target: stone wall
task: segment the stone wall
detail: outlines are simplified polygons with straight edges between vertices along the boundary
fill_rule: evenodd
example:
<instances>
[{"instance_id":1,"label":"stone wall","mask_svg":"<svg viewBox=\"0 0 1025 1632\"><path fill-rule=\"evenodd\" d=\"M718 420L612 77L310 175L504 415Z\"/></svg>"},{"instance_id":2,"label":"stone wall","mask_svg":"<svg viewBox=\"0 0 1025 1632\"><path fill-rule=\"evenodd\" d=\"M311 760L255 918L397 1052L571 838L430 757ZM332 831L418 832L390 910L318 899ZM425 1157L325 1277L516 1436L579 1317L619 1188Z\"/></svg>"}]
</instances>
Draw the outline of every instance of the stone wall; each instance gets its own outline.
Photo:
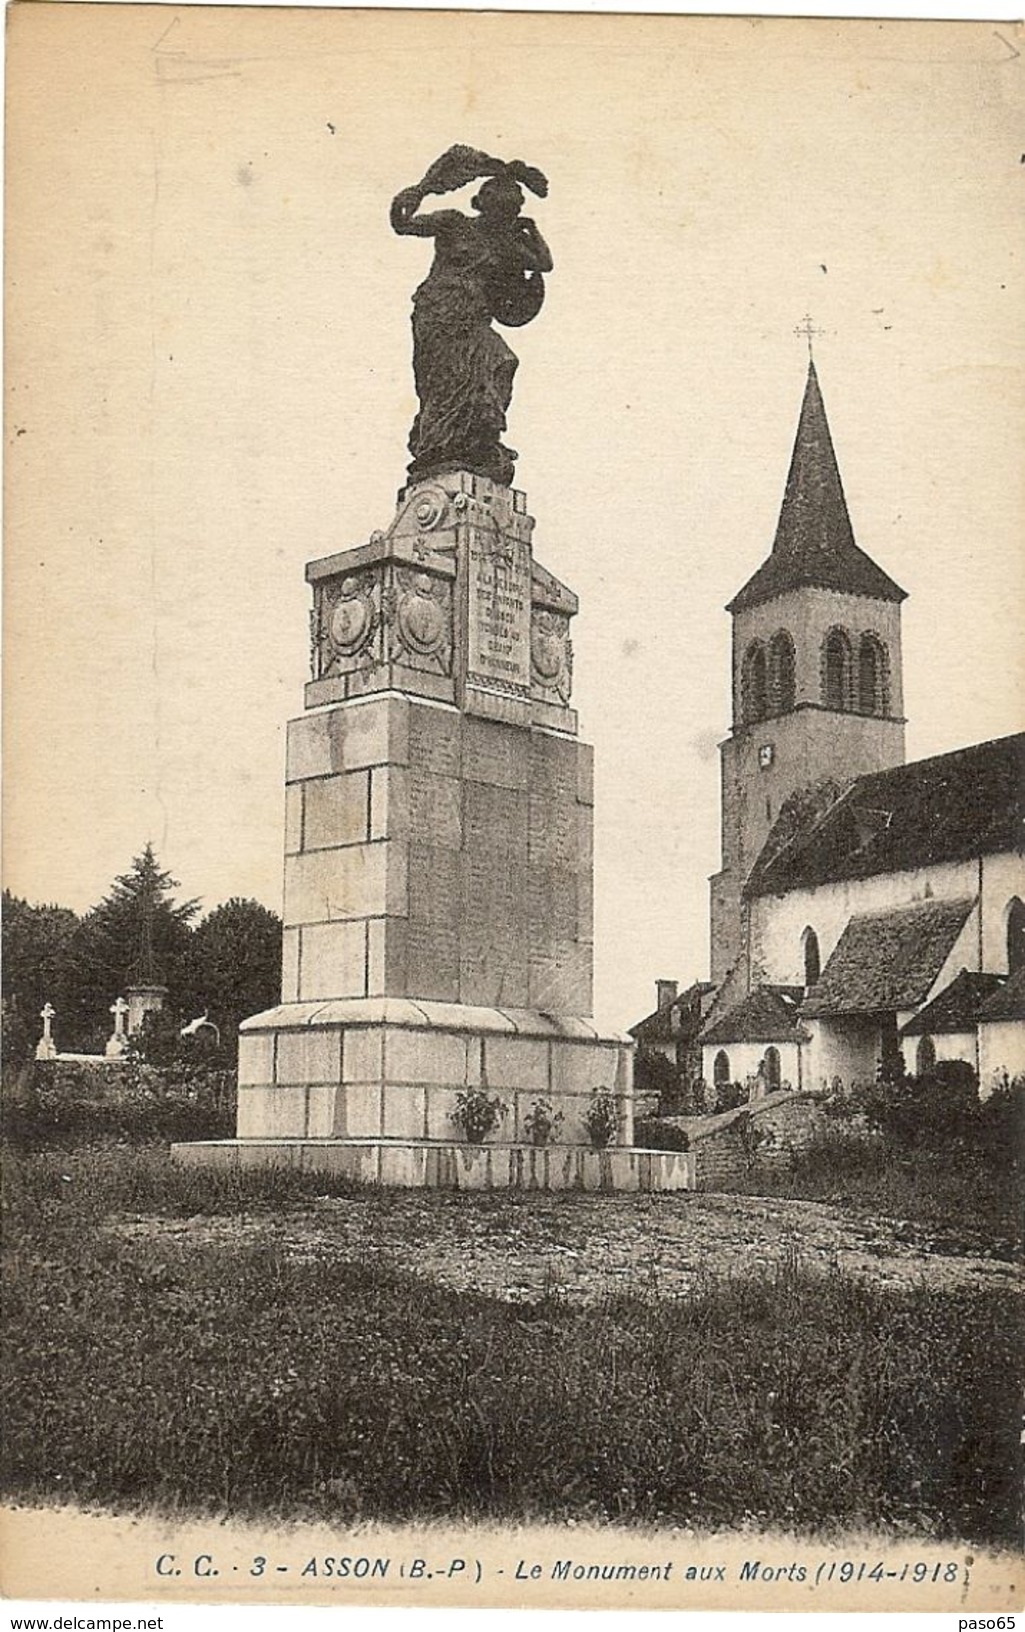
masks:
<instances>
[{"instance_id":1,"label":"stone wall","mask_svg":"<svg viewBox=\"0 0 1025 1632\"><path fill-rule=\"evenodd\" d=\"M695 1165L694 1186L700 1190L735 1188L749 1178L756 1167L775 1168L787 1167L794 1152L802 1148L822 1128L823 1118L818 1102L809 1095L778 1093L756 1103L711 1117L685 1119Z\"/></svg>"}]
</instances>

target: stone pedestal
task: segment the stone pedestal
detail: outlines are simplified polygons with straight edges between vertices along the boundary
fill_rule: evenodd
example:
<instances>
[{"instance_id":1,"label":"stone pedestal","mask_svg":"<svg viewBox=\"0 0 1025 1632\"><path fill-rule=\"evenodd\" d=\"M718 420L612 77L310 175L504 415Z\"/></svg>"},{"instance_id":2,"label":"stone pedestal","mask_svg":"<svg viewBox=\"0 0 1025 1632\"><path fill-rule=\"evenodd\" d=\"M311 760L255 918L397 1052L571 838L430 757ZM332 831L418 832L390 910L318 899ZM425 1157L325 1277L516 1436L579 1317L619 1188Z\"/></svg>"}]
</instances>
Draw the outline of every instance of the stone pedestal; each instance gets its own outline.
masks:
<instances>
[{"instance_id":1,"label":"stone pedestal","mask_svg":"<svg viewBox=\"0 0 1025 1632\"><path fill-rule=\"evenodd\" d=\"M529 1144L529 1115L534 1104L545 1100L561 1118L557 1134L561 1143L588 1144L585 1115L596 1087L614 1095L621 1118L619 1143L632 1143L632 1104L629 1050L618 1037L603 1037L591 1021L528 1009L487 1007L404 998L371 998L285 1005L244 1022L240 1039L238 1136L451 1141L459 1138L452 1116L460 1090L479 1088L503 1100L507 1116L489 1137L489 1144Z\"/></svg>"},{"instance_id":2,"label":"stone pedestal","mask_svg":"<svg viewBox=\"0 0 1025 1632\"><path fill-rule=\"evenodd\" d=\"M487 1139L490 1148L526 1145L532 1105L545 1100L560 1117L557 1138L577 1154L559 1173L598 1186L637 1172L629 1162L613 1166L588 1149L584 1116L597 1090L615 1100L619 1146L632 1143L632 1043L592 1022L592 752L579 741L570 697L575 596L533 559L524 495L456 470L403 492L393 525L361 547L312 563L312 672L304 715L288 725L282 1004L241 1027L238 1132L241 1142L301 1141L304 1165L336 1165L338 1141L458 1146L461 1138L452 1116L459 1094L477 1088L501 1099L507 1114ZM467 1164L394 1159L397 1183L459 1183ZM645 1169L644 1188L686 1183L687 1163L652 1160ZM537 1160L502 1162L496 1183L539 1182ZM202 1147L179 1147L193 1161Z\"/></svg>"},{"instance_id":3,"label":"stone pedestal","mask_svg":"<svg viewBox=\"0 0 1025 1632\"><path fill-rule=\"evenodd\" d=\"M143 1029L146 1015L150 1013L156 1014L162 1012L169 989L161 984L137 984L127 988L127 1029L129 1037L133 1037Z\"/></svg>"}]
</instances>

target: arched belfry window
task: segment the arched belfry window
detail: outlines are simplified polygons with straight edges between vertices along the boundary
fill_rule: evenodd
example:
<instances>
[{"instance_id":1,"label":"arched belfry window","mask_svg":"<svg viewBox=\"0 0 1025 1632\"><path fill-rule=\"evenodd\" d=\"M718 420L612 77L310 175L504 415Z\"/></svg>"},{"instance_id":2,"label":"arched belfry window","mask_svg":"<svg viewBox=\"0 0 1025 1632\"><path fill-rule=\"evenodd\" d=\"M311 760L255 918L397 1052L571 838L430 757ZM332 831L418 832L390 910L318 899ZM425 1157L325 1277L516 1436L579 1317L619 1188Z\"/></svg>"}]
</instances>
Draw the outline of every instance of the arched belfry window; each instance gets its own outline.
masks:
<instances>
[{"instance_id":1,"label":"arched belfry window","mask_svg":"<svg viewBox=\"0 0 1025 1632\"><path fill-rule=\"evenodd\" d=\"M744 659L742 681L742 712L745 723L763 720L768 714L768 668L765 647L757 641L749 645Z\"/></svg>"},{"instance_id":2,"label":"arched belfry window","mask_svg":"<svg viewBox=\"0 0 1025 1632\"><path fill-rule=\"evenodd\" d=\"M807 927L802 938L805 984L806 988L810 988L818 982L821 972L821 958L818 938L813 928Z\"/></svg>"},{"instance_id":3,"label":"arched belfry window","mask_svg":"<svg viewBox=\"0 0 1025 1632\"><path fill-rule=\"evenodd\" d=\"M794 708L796 664L794 644L788 632L781 630L772 639L769 649L769 700L771 712L777 714L789 712Z\"/></svg>"},{"instance_id":4,"label":"arched belfry window","mask_svg":"<svg viewBox=\"0 0 1025 1632\"><path fill-rule=\"evenodd\" d=\"M873 634L867 633L862 636L859 647L858 664L858 709L862 714L885 715L888 704L887 667L886 652L880 640Z\"/></svg>"},{"instance_id":5,"label":"arched belfry window","mask_svg":"<svg viewBox=\"0 0 1025 1632\"><path fill-rule=\"evenodd\" d=\"M728 1054L723 1050L719 1050L715 1057L713 1065L713 1081L715 1086L720 1087L730 1083L730 1064Z\"/></svg>"},{"instance_id":6,"label":"arched belfry window","mask_svg":"<svg viewBox=\"0 0 1025 1632\"><path fill-rule=\"evenodd\" d=\"M851 644L849 638L844 630L835 627L827 636L823 648L823 693L826 707L838 711L851 711L853 703L853 660Z\"/></svg>"},{"instance_id":7,"label":"arched belfry window","mask_svg":"<svg viewBox=\"0 0 1025 1632\"><path fill-rule=\"evenodd\" d=\"M1007 915L1007 957L1008 973L1014 973L1025 965L1025 905L1019 897L1014 897L1010 902Z\"/></svg>"}]
</instances>

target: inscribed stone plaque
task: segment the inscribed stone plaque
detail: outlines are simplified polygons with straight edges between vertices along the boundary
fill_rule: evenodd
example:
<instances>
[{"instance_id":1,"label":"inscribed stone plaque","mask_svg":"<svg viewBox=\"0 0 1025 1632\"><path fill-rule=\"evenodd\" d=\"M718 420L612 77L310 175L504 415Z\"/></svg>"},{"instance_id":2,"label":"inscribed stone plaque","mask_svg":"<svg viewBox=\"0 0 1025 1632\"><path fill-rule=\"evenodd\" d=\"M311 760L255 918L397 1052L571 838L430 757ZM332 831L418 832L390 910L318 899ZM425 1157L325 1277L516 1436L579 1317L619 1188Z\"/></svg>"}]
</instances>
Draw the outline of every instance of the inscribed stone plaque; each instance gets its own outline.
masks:
<instances>
[{"instance_id":1,"label":"inscribed stone plaque","mask_svg":"<svg viewBox=\"0 0 1025 1632\"><path fill-rule=\"evenodd\" d=\"M458 852L452 849L418 844L411 847L409 862L409 915L412 922L450 925L455 929L459 920L461 864Z\"/></svg>"},{"instance_id":2,"label":"inscribed stone plaque","mask_svg":"<svg viewBox=\"0 0 1025 1632\"><path fill-rule=\"evenodd\" d=\"M409 721L408 758L410 767L419 767L440 775L459 776L461 767L461 721L458 715L422 705L412 707Z\"/></svg>"},{"instance_id":3,"label":"inscribed stone plaque","mask_svg":"<svg viewBox=\"0 0 1025 1632\"><path fill-rule=\"evenodd\" d=\"M576 871L580 865L578 837L577 807L575 801L531 794L529 802L529 856L532 863L548 867L556 867Z\"/></svg>"},{"instance_id":4,"label":"inscribed stone plaque","mask_svg":"<svg viewBox=\"0 0 1025 1632\"><path fill-rule=\"evenodd\" d=\"M455 1002L459 1000L459 959L460 937L457 927L437 922L419 922L410 918L407 936L407 982L409 996L440 1001Z\"/></svg>"},{"instance_id":5,"label":"inscribed stone plaque","mask_svg":"<svg viewBox=\"0 0 1025 1632\"><path fill-rule=\"evenodd\" d=\"M527 795L520 791L468 781L463 784L464 799L463 826L466 853L482 856L490 868L509 861L525 863L527 859Z\"/></svg>"},{"instance_id":6,"label":"inscribed stone plaque","mask_svg":"<svg viewBox=\"0 0 1025 1632\"><path fill-rule=\"evenodd\" d=\"M462 795L463 785L457 777L439 776L418 768L411 768L408 780L408 800L410 832L417 839L425 839L431 844L458 849L462 842Z\"/></svg>"},{"instance_id":7,"label":"inscribed stone plaque","mask_svg":"<svg viewBox=\"0 0 1025 1632\"><path fill-rule=\"evenodd\" d=\"M463 758L463 775L469 781L479 781L509 789L526 789L529 784L530 768L529 733L509 725L468 715L464 717Z\"/></svg>"},{"instance_id":8,"label":"inscribed stone plaque","mask_svg":"<svg viewBox=\"0 0 1025 1632\"><path fill-rule=\"evenodd\" d=\"M470 530L468 558L468 681L480 687L528 699L530 692L531 562L527 544L476 526Z\"/></svg>"}]
</instances>

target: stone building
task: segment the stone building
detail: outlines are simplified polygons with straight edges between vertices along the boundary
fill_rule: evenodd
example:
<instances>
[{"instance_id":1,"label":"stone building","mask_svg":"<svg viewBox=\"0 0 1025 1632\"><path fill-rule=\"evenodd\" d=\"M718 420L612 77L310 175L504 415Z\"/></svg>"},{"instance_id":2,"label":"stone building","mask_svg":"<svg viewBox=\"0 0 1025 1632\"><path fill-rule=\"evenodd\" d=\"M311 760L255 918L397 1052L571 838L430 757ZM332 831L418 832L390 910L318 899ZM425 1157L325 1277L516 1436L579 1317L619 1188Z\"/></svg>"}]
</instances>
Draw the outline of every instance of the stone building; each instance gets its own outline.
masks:
<instances>
[{"instance_id":1,"label":"stone building","mask_svg":"<svg viewBox=\"0 0 1025 1632\"><path fill-rule=\"evenodd\" d=\"M709 981L695 982L680 993L676 981L659 979L656 983L656 1009L629 1030L641 1053L660 1056L685 1075L695 1075L700 1068L701 1056L698 1038L715 994L715 986Z\"/></svg>"},{"instance_id":2,"label":"stone building","mask_svg":"<svg viewBox=\"0 0 1025 1632\"><path fill-rule=\"evenodd\" d=\"M873 1077L880 1059L902 1052L909 1070L942 1058L966 1059L979 1071L981 1091L1025 1062L1025 1020L1012 976L1025 965L1025 733L905 765L901 640L902 589L855 542L815 366L811 362L772 553L733 599L733 721L721 751L722 866L711 882L711 976L714 992L699 1039L706 1082L749 1082L757 1093L786 1082L803 1089Z\"/></svg>"}]
</instances>

